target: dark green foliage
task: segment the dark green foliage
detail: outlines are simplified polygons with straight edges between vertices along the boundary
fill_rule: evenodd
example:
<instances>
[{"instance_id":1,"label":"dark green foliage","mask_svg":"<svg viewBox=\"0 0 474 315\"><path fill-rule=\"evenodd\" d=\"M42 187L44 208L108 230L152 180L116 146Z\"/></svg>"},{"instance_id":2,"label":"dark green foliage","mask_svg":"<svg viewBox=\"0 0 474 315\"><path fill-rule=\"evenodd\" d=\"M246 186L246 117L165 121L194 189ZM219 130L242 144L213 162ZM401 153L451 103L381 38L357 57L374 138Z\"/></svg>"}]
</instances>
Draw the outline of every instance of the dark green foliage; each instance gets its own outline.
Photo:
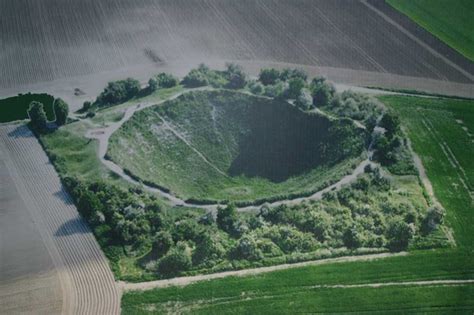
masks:
<instances>
[{"instance_id":1,"label":"dark green foliage","mask_svg":"<svg viewBox=\"0 0 474 315\"><path fill-rule=\"evenodd\" d=\"M248 83L248 87L251 93L255 94L256 95L260 95L264 93L265 88L262 83L253 80L249 82Z\"/></svg>"},{"instance_id":2,"label":"dark green foliage","mask_svg":"<svg viewBox=\"0 0 474 315\"><path fill-rule=\"evenodd\" d=\"M69 105L60 98L57 98L54 103L54 111L56 119L56 123L59 127L60 126L64 125L67 121L68 114L69 112Z\"/></svg>"},{"instance_id":3,"label":"dark green foliage","mask_svg":"<svg viewBox=\"0 0 474 315\"><path fill-rule=\"evenodd\" d=\"M345 91L341 93L332 93L332 97L329 103L321 107L322 109L333 113L341 117L346 117L366 123L369 118L372 124L382 113L383 109L382 105L378 103L376 99L364 94L351 91ZM315 83L313 79L311 86L313 93L314 93L318 86L325 85L326 81L319 79ZM334 88L329 87L329 91Z\"/></svg>"},{"instance_id":4,"label":"dark green foliage","mask_svg":"<svg viewBox=\"0 0 474 315\"><path fill-rule=\"evenodd\" d=\"M28 110L28 115L30 119L31 123L31 126L37 131L41 133L41 132L45 132L47 128L47 118L46 114L44 110L43 104L39 102L33 101L33 103L32 101Z\"/></svg>"},{"instance_id":5,"label":"dark green foliage","mask_svg":"<svg viewBox=\"0 0 474 315\"><path fill-rule=\"evenodd\" d=\"M252 261L259 260L263 258L263 252L259 249L255 240L252 236L246 235L248 236L241 237L233 250L233 254L236 259L242 259Z\"/></svg>"},{"instance_id":6,"label":"dark green foliage","mask_svg":"<svg viewBox=\"0 0 474 315\"><path fill-rule=\"evenodd\" d=\"M188 270L192 265L191 250L187 244L183 242L180 242L174 247L159 261L158 270L159 273L165 275L173 275L179 273L177 272Z\"/></svg>"},{"instance_id":7,"label":"dark green foliage","mask_svg":"<svg viewBox=\"0 0 474 315\"><path fill-rule=\"evenodd\" d=\"M141 89L139 81L131 78L126 78L128 79L111 82L109 82L107 86L104 90L98 97L95 104L99 106L103 106L112 105L124 102L138 95Z\"/></svg>"},{"instance_id":8,"label":"dark green foliage","mask_svg":"<svg viewBox=\"0 0 474 315\"><path fill-rule=\"evenodd\" d=\"M415 225L406 223L402 220L397 219L393 219L393 220L389 222L387 233L388 246L390 250L395 251L400 251L405 250L408 246L409 241L412 239L415 234Z\"/></svg>"},{"instance_id":9,"label":"dark green foliage","mask_svg":"<svg viewBox=\"0 0 474 315\"><path fill-rule=\"evenodd\" d=\"M218 210L216 222L219 228L226 232L230 233L234 233L235 229L235 225L237 221L237 216L236 207L232 204L231 204L224 208L220 207Z\"/></svg>"},{"instance_id":10,"label":"dark green foliage","mask_svg":"<svg viewBox=\"0 0 474 315\"><path fill-rule=\"evenodd\" d=\"M322 107L326 106L330 103L333 98L335 94L335 89L333 85L325 80L325 78L319 77L315 77L310 84L310 88L313 99L313 104L317 107Z\"/></svg>"},{"instance_id":11,"label":"dark green foliage","mask_svg":"<svg viewBox=\"0 0 474 315\"><path fill-rule=\"evenodd\" d=\"M187 87L191 88L205 86L209 84L209 82L205 74L197 69L192 69L183 79L182 83Z\"/></svg>"},{"instance_id":12,"label":"dark green foliage","mask_svg":"<svg viewBox=\"0 0 474 315\"><path fill-rule=\"evenodd\" d=\"M159 231L154 237L152 247L152 252L155 257L160 257L166 254L168 251L174 244L171 234L167 231Z\"/></svg>"},{"instance_id":13,"label":"dark green foliage","mask_svg":"<svg viewBox=\"0 0 474 315\"><path fill-rule=\"evenodd\" d=\"M294 99L298 98L301 94L303 88L305 87L306 83L302 78L298 77L294 77L289 80L288 94L288 98L293 99Z\"/></svg>"},{"instance_id":14,"label":"dark green foliage","mask_svg":"<svg viewBox=\"0 0 474 315\"><path fill-rule=\"evenodd\" d=\"M227 72L223 72L212 70L207 66L201 63L197 69L192 69L183 79L181 83L187 87L192 88L210 85L214 87L226 87L229 83L228 78L230 78ZM238 77L234 83L238 83Z\"/></svg>"},{"instance_id":15,"label":"dark green foliage","mask_svg":"<svg viewBox=\"0 0 474 315\"><path fill-rule=\"evenodd\" d=\"M429 208L423 220L422 224L422 228L424 233L429 233L436 229L439 225L443 223L443 218L444 220L445 213L444 209L437 205Z\"/></svg>"},{"instance_id":16,"label":"dark green foliage","mask_svg":"<svg viewBox=\"0 0 474 315\"><path fill-rule=\"evenodd\" d=\"M148 90L150 93L154 92L158 90L159 86L158 80L155 78L150 78L148 82Z\"/></svg>"},{"instance_id":17,"label":"dark green foliage","mask_svg":"<svg viewBox=\"0 0 474 315\"><path fill-rule=\"evenodd\" d=\"M300 94L295 101L295 105L299 108L303 110L309 110L312 106L313 100L311 94L307 89L303 89L300 93Z\"/></svg>"},{"instance_id":18,"label":"dark green foliage","mask_svg":"<svg viewBox=\"0 0 474 315\"><path fill-rule=\"evenodd\" d=\"M92 102L88 101L85 101L83 104L82 109L81 107L80 112L87 112L90 108L91 110L92 104Z\"/></svg>"},{"instance_id":19,"label":"dark green foliage","mask_svg":"<svg viewBox=\"0 0 474 315\"><path fill-rule=\"evenodd\" d=\"M281 73L277 69L271 68L264 68L260 70L259 77L259 81L264 85L272 85L276 83L280 78Z\"/></svg>"},{"instance_id":20,"label":"dark green foliage","mask_svg":"<svg viewBox=\"0 0 474 315\"><path fill-rule=\"evenodd\" d=\"M245 87L246 83L246 75L243 70L241 66L231 63L229 63L225 72L228 82L227 87L233 89L241 89Z\"/></svg>"},{"instance_id":21,"label":"dark green foliage","mask_svg":"<svg viewBox=\"0 0 474 315\"><path fill-rule=\"evenodd\" d=\"M12 121L26 119L30 119L27 112L32 101L34 101L42 103L48 120L52 121L54 118L53 105L54 99L51 95L45 94L34 94L29 93L25 94L18 94L20 95L2 99L0 101L0 123L8 122Z\"/></svg>"},{"instance_id":22,"label":"dark green foliage","mask_svg":"<svg viewBox=\"0 0 474 315\"><path fill-rule=\"evenodd\" d=\"M202 264L208 266L212 266L225 257L227 251L226 246L227 241L225 240L223 235L217 232L211 230L207 230L207 231L201 234L198 241L197 241L193 256L193 264L198 265Z\"/></svg>"},{"instance_id":23,"label":"dark green foliage","mask_svg":"<svg viewBox=\"0 0 474 315\"><path fill-rule=\"evenodd\" d=\"M307 74L304 70L300 69L293 69L287 68L282 71L281 72L280 76L280 80L285 81L287 81L291 79L297 78L301 79L306 82L308 78Z\"/></svg>"},{"instance_id":24,"label":"dark green foliage","mask_svg":"<svg viewBox=\"0 0 474 315\"><path fill-rule=\"evenodd\" d=\"M385 135L390 139L394 137L400 130L400 121L397 115L391 112L386 112L383 116L380 122L380 126L385 129Z\"/></svg>"},{"instance_id":25,"label":"dark green foliage","mask_svg":"<svg viewBox=\"0 0 474 315\"><path fill-rule=\"evenodd\" d=\"M155 78L157 82L159 87L164 88L170 88L175 86L178 85L179 82L177 78L170 74L166 73L163 72L163 73L158 74Z\"/></svg>"}]
</instances>

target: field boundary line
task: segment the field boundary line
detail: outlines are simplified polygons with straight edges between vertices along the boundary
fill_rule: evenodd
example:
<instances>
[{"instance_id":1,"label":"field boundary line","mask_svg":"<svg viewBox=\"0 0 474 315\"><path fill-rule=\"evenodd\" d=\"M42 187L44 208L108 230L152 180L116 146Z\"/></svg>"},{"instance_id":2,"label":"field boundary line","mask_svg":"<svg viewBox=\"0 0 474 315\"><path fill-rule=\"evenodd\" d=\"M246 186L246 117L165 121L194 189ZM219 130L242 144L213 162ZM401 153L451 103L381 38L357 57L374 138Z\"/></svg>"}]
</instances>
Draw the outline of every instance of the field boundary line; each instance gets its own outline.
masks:
<instances>
[{"instance_id":1,"label":"field boundary line","mask_svg":"<svg viewBox=\"0 0 474 315\"><path fill-rule=\"evenodd\" d=\"M474 81L474 76L441 54L425 43L406 29L384 13L367 2L367 0L360 0L363 5L377 14L387 22L391 24L404 34L424 48L433 55L438 58L444 61L448 65L455 69L469 79L469 80Z\"/></svg>"},{"instance_id":2,"label":"field boundary line","mask_svg":"<svg viewBox=\"0 0 474 315\"><path fill-rule=\"evenodd\" d=\"M474 284L474 279L459 280L455 279L456 280L429 280L417 281L395 282L391 282L369 283L362 284L334 285L316 285L308 287L314 289L320 288L324 289L341 288L345 288L349 289L354 288L377 288L381 287L402 286L446 286L446 285L450 286L465 285Z\"/></svg>"},{"instance_id":3,"label":"field boundary line","mask_svg":"<svg viewBox=\"0 0 474 315\"><path fill-rule=\"evenodd\" d=\"M120 281L118 282L118 286L124 291L140 291L158 288L164 288L172 286L185 286L197 282L223 278L232 276L237 277L244 277L276 271L296 268L309 266L326 265L324 264L351 262L360 261L368 261L390 257L405 256L409 254L406 252L401 252L397 253L387 253L371 254L355 256L346 256L295 263L291 264L289 263L272 266L222 272L210 274L202 275L180 277L169 279L135 283L131 283Z\"/></svg>"}]
</instances>

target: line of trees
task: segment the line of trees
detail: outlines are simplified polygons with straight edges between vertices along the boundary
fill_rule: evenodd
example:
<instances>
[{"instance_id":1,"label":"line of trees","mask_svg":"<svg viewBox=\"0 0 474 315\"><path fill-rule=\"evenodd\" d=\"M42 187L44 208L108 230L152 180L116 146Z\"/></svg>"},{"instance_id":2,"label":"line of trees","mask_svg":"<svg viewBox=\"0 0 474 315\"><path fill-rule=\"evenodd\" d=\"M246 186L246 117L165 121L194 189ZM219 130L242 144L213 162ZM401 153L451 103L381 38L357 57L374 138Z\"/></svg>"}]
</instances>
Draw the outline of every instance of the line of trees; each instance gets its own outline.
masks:
<instances>
[{"instance_id":1,"label":"line of trees","mask_svg":"<svg viewBox=\"0 0 474 315\"><path fill-rule=\"evenodd\" d=\"M48 132L48 123L46 113L44 109L44 105L40 102L32 101L27 111L28 116L30 119L30 126L36 131L40 133ZM63 126L67 122L69 111L69 107L67 103L60 98L54 100L53 106L53 110L55 115L55 123L57 127Z\"/></svg>"}]
</instances>

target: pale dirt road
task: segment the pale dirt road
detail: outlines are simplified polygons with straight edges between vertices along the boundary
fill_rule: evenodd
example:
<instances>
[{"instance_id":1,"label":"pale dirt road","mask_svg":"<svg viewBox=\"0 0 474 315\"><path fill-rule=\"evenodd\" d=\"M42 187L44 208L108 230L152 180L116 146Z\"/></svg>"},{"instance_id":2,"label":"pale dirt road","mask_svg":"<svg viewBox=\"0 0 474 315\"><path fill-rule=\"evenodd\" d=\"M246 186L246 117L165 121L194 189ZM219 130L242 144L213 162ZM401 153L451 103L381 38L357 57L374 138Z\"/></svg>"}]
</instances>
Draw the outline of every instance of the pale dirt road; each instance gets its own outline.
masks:
<instances>
[{"instance_id":1,"label":"pale dirt road","mask_svg":"<svg viewBox=\"0 0 474 315\"><path fill-rule=\"evenodd\" d=\"M43 252L49 253L52 262L49 266L51 274L56 274L59 281L60 291L56 288L42 290L43 298L56 300L62 296L62 305L60 309L54 308L51 313L58 310L64 314L118 314L120 310L120 300L112 272L105 257L86 223L80 216L70 197L64 189L54 168L35 137L25 125L1 125L0 130L0 145L3 161L18 192L32 218L30 222L40 233L44 248ZM24 273L27 268L34 268L35 262L38 258L35 251L28 251L18 258L26 259L25 262L11 267L12 272ZM28 281L24 281L16 286L2 280L2 292L15 290L24 292L31 285ZM12 238L17 229L21 231L28 227L24 224L13 226L15 221L4 221L2 217L2 223L12 224L11 233ZM30 311L35 312L37 301L29 298L25 300L20 299L25 295L18 295L19 300L30 306ZM3 239L1 251L7 246ZM35 287L40 289L43 283L37 283ZM21 207L20 203L15 204Z\"/></svg>"},{"instance_id":2,"label":"pale dirt road","mask_svg":"<svg viewBox=\"0 0 474 315\"><path fill-rule=\"evenodd\" d=\"M152 281L148 282L134 283L118 282L123 291L135 290L147 290L155 288L163 288L171 286L185 286L196 282L223 278L231 276L239 277L248 276L271 272L280 270L310 266L357 261L366 261L385 258L387 257L402 256L409 255L405 252L401 252L399 253L389 253L373 254L357 256L350 256L326 259L289 264L284 264L273 266L224 272L210 274L185 277L180 277L171 279Z\"/></svg>"}]
</instances>

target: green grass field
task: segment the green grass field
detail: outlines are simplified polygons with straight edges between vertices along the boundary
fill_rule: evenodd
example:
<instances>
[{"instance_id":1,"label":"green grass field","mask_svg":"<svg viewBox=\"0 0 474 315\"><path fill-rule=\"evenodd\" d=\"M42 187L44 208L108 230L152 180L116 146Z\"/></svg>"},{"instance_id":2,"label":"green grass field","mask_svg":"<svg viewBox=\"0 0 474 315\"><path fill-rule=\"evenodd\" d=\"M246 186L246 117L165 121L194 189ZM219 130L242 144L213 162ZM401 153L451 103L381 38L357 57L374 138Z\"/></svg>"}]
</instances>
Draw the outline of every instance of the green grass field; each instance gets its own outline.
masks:
<instances>
[{"instance_id":1,"label":"green grass field","mask_svg":"<svg viewBox=\"0 0 474 315\"><path fill-rule=\"evenodd\" d=\"M474 61L474 20L472 16L474 12L474 1L468 0L387 0L387 2L395 8L408 16L425 29L430 32L468 58Z\"/></svg>"},{"instance_id":2,"label":"green grass field","mask_svg":"<svg viewBox=\"0 0 474 315\"><path fill-rule=\"evenodd\" d=\"M447 217L449 225L453 228L457 245L472 248L474 244L474 236L473 229L474 223L473 206L474 170L474 164L472 160L474 153L474 101L468 101L448 99L437 99L402 96L385 96L380 99L398 112L412 142L414 150L418 153L425 167L429 178L432 183L436 196L447 210Z\"/></svg>"},{"instance_id":3,"label":"green grass field","mask_svg":"<svg viewBox=\"0 0 474 315\"><path fill-rule=\"evenodd\" d=\"M44 107L47 117L50 121L55 119L53 111L53 107L54 97L47 94L21 94L20 95L0 100L0 123L9 122L17 120L22 120L28 118L27 111L31 102L36 101L43 103Z\"/></svg>"},{"instance_id":4,"label":"green grass field","mask_svg":"<svg viewBox=\"0 0 474 315\"><path fill-rule=\"evenodd\" d=\"M421 158L438 199L447 210L447 224L453 229L457 247L452 249L443 249L412 252L408 255L366 262L350 262L298 268L243 278L233 277L197 283L183 287L173 287L142 292L126 292L122 300L122 313L128 314L173 313L226 314L266 313L273 314L328 312L431 313L447 314L452 313L471 313L474 309L474 285L450 286L392 286L377 288L310 288L315 285L355 284L449 279L474 279L473 246L473 200L470 194L474 165L470 163L474 148L474 102L449 99L435 99L401 96L384 96L379 99L398 112L415 150Z\"/></svg>"},{"instance_id":5,"label":"green grass field","mask_svg":"<svg viewBox=\"0 0 474 315\"><path fill-rule=\"evenodd\" d=\"M279 199L302 193L308 194L329 185L330 181L342 177L358 163L363 149L363 132L347 120L333 120L317 114L307 114L286 103L229 91L213 92L193 92L157 107L149 108L137 113L111 137L108 155L117 163L142 179L167 188L185 199L249 201L262 198Z\"/></svg>"}]
</instances>

